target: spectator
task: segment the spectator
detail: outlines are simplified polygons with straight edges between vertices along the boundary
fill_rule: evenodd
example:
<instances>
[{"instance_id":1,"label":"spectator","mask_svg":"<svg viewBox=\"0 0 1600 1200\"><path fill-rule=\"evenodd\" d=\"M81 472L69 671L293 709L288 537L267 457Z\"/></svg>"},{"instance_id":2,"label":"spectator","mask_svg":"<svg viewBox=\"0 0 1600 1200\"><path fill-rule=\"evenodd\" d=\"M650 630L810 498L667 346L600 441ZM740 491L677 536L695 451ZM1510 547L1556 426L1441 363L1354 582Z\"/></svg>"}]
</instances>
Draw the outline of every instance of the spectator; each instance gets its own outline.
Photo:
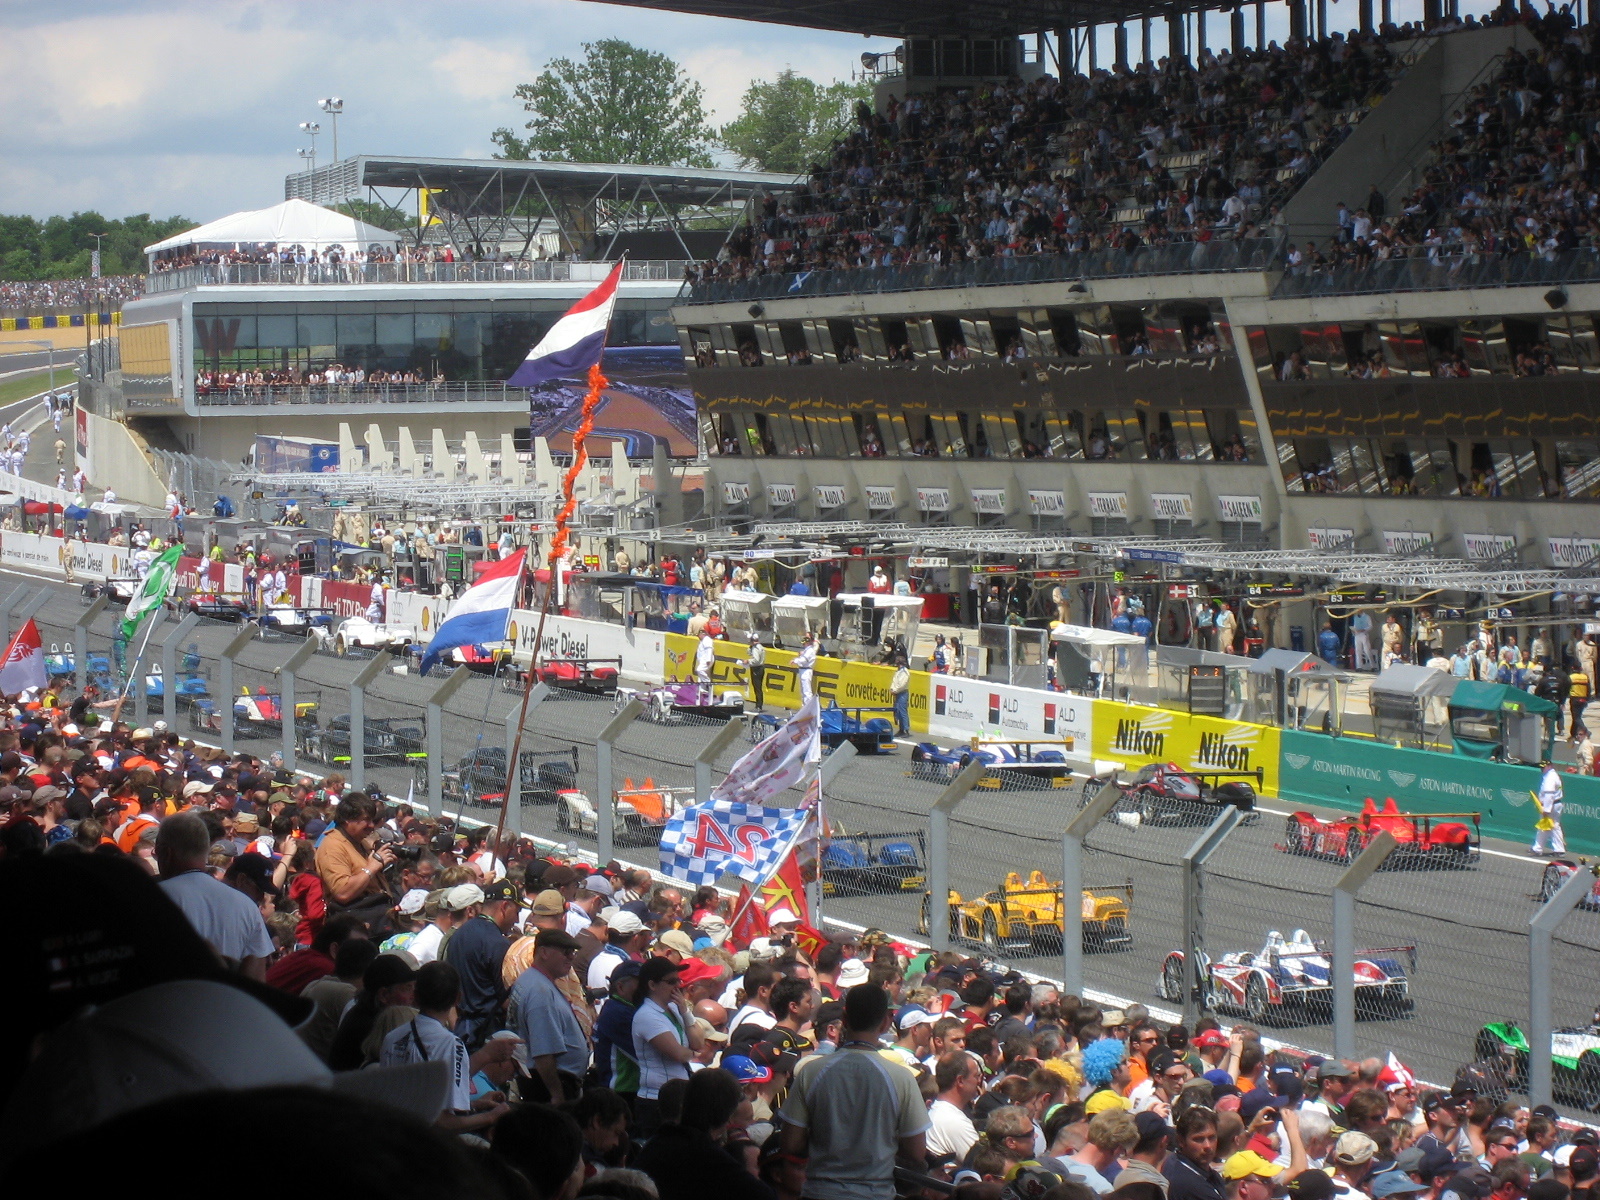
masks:
<instances>
[{"instance_id":1,"label":"spectator","mask_svg":"<svg viewBox=\"0 0 1600 1200\"><path fill-rule=\"evenodd\" d=\"M409 1022L392 1030L383 1040L379 1062L385 1066L441 1060L451 1065L451 1090L436 1124L446 1132L461 1133L487 1129L509 1111L503 1097L495 1095L474 1101L471 1089L471 1076L489 1062L509 1060L513 1043L505 1039L492 1039L470 1059L465 1045L452 1026L461 990L459 974L449 962L432 962L421 968L416 978L414 992L417 1012Z\"/></svg>"},{"instance_id":2,"label":"spectator","mask_svg":"<svg viewBox=\"0 0 1600 1200\"><path fill-rule=\"evenodd\" d=\"M928 1110L928 1129L926 1140L928 1153L937 1157L948 1156L957 1161L963 1160L979 1136L969 1112L983 1089L983 1073L979 1062L963 1050L948 1053L938 1059L934 1074L938 1093Z\"/></svg>"},{"instance_id":3,"label":"spectator","mask_svg":"<svg viewBox=\"0 0 1600 1200\"><path fill-rule=\"evenodd\" d=\"M372 935L386 935L387 914L392 900L381 872L394 861L394 850L387 844L374 845L371 836L377 824L375 804L369 796L357 793L343 797L335 810L334 827L321 841L317 851L317 866L324 888L328 915L349 914L364 923Z\"/></svg>"},{"instance_id":4,"label":"spectator","mask_svg":"<svg viewBox=\"0 0 1600 1200\"><path fill-rule=\"evenodd\" d=\"M507 934L513 928L520 909L519 889L509 881L503 880L483 890L483 900L475 914L469 907L463 920L444 947L443 956L458 972L462 989L455 1032L462 1037L469 1051L476 1051L503 1019L508 988L501 969L509 946Z\"/></svg>"},{"instance_id":5,"label":"spectator","mask_svg":"<svg viewBox=\"0 0 1600 1200\"><path fill-rule=\"evenodd\" d=\"M681 966L667 958L655 957L643 964L638 979L639 1003L632 1022L633 1055L639 1066L640 1083L634 1110L636 1132L648 1139L662 1124L659 1096L661 1088L674 1079L688 1079L688 1065L704 1044L701 1032L691 1023L681 990Z\"/></svg>"},{"instance_id":6,"label":"spectator","mask_svg":"<svg viewBox=\"0 0 1600 1200\"><path fill-rule=\"evenodd\" d=\"M510 1003L516 1015L516 1030L524 1045L529 1071L522 1081L523 1098L565 1101L575 1098L590 1064L590 1044L569 1002L556 983L568 974L579 944L562 929L541 929L537 936L532 965L521 973L510 993Z\"/></svg>"},{"instance_id":7,"label":"spectator","mask_svg":"<svg viewBox=\"0 0 1600 1200\"><path fill-rule=\"evenodd\" d=\"M726 1070L710 1068L698 1072L688 1081L678 1122L664 1126L646 1145L634 1163L656 1183L661 1200L699 1200L708 1196L727 1197L731 1200L775 1200L776 1193L727 1154L723 1144L744 1094L738 1080Z\"/></svg>"},{"instance_id":8,"label":"spectator","mask_svg":"<svg viewBox=\"0 0 1600 1200\"><path fill-rule=\"evenodd\" d=\"M1168 1181L1168 1200L1223 1200L1224 1182L1212 1165L1218 1144L1217 1116L1210 1108L1196 1106L1189 1108L1177 1118L1173 1151L1162 1168L1162 1173Z\"/></svg>"},{"instance_id":9,"label":"spectator","mask_svg":"<svg viewBox=\"0 0 1600 1200\"><path fill-rule=\"evenodd\" d=\"M162 821L154 848L164 893L178 906L191 925L216 953L243 975L265 981L267 962L274 948L259 907L242 892L216 879L208 869L211 839L209 830L197 814L181 813Z\"/></svg>"}]
</instances>

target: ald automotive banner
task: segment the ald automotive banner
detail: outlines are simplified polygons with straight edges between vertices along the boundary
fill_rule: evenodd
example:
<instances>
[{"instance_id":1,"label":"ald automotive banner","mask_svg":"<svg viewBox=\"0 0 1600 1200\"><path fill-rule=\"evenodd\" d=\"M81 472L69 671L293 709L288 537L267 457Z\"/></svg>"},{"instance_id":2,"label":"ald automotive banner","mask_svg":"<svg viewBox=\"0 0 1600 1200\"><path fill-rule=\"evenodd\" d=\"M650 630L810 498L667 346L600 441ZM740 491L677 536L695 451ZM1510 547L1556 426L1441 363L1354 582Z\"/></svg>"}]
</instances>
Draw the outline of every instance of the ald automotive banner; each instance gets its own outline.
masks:
<instances>
[{"instance_id":1,"label":"ald automotive banner","mask_svg":"<svg viewBox=\"0 0 1600 1200\"><path fill-rule=\"evenodd\" d=\"M1133 768L1152 762L1172 762L1196 772L1264 771L1259 789L1268 796L1278 793L1279 730L1272 727L1108 701L1094 702L1093 736L1094 758L1124 762Z\"/></svg>"},{"instance_id":2,"label":"ald automotive banner","mask_svg":"<svg viewBox=\"0 0 1600 1200\"><path fill-rule=\"evenodd\" d=\"M1281 733L1281 797L1285 802L1315 804L1359 813L1368 797L1380 807L1392 796L1402 811L1420 813L1482 814L1481 833L1525 844L1532 843L1538 810L1531 793L1537 789L1540 773L1536 767L1502 764L1446 753L1396 748L1353 737L1336 737L1290 730ZM1569 852L1600 853L1600 778L1563 774L1564 801L1563 828Z\"/></svg>"}]
</instances>

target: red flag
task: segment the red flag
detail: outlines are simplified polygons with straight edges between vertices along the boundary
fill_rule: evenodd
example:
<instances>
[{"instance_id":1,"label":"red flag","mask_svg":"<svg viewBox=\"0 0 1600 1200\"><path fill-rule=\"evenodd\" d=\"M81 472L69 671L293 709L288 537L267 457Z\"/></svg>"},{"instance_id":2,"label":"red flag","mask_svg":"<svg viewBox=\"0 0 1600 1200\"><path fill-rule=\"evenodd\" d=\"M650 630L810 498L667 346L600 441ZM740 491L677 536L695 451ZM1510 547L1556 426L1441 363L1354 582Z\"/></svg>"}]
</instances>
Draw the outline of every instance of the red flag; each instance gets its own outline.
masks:
<instances>
[{"instance_id":1,"label":"red flag","mask_svg":"<svg viewBox=\"0 0 1600 1200\"><path fill-rule=\"evenodd\" d=\"M796 932L796 943L798 947L812 962L822 947L828 943L829 938L806 923L802 922Z\"/></svg>"},{"instance_id":2,"label":"red flag","mask_svg":"<svg viewBox=\"0 0 1600 1200\"><path fill-rule=\"evenodd\" d=\"M30 688L43 688L47 683L44 657L40 635L34 620L30 618L15 635L0 662L0 692L14 696Z\"/></svg>"},{"instance_id":3,"label":"red flag","mask_svg":"<svg viewBox=\"0 0 1600 1200\"><path fill-rule=\"evenodd\" d=\"M736 918L731 929L731 936L734 944L747 947L755 938L768 936L769 928L766 918L766 910L752 899L748 885L743 885L740 890L735 907Z\"/></svg>"},{"instance_id":4,"label":"red flag","mask_svg":"<svg viewBox=\"0 0 1600 1200\"><path fill-rule=\"evenodd\" d=\"M767 914L785 907L795 914L803 924L810 921L809 909L807 905L805 887L796 851L792 850L784 858L771 878L759 889L760 903Z\"/></svg>"}]
</instances>

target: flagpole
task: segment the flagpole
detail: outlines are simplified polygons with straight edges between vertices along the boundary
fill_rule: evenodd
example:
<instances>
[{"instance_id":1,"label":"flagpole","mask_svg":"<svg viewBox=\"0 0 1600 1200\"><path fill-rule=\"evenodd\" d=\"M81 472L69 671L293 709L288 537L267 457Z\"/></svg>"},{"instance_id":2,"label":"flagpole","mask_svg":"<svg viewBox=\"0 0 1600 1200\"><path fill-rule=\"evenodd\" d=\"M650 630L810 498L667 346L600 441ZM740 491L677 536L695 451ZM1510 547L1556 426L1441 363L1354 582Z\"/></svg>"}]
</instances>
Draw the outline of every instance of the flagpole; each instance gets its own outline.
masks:
<instances>
[{"instance_id":1,"label":"flagpole","mask_svg":"<svg viewBox=\"0 0 1600 1200\"><path fill-rule=\"evenodd\" d=\"M531 693L537 674L538 657L546 615L549 607L550 593L547 589L538 624L528 672L525 678L516 732L509 750L507 779L496 824L492 854L498 855L513 787L519 780L519 765L520 747ZM515 596L520 600L527 570L527 556L525 553L522 569L519 573ZM518 802L520 805L520 788L518 788ZM513 644L513 668L515 648Z\"/></svg>"},{"instance_id":2,"label":"flagpole","mask_svg":"<svg viewBox=\"0 0 1600 1200\"><path fill-rule=\"evenodd\" d=\"M775 865L758 883L750 887L750 896L728 923L731 930L758 896L761 890L771 882L789 856L795 851L806 832L808 820L801 822L781 854L774 859Z\"/></svg>"},{"instance_id":3,"label":"flagpole","mask_svg":"<svg viewBox=\"0 0 1600 1200\"><path fill-rule=\"evenodd\" d=\"M113 709L111 723L115 726L133 684L138 679L143 656L156 624L154 618L156 610L151 610L146 617L147 622L145 635L123 688ZM164 681L164 689L169 684ZM162 607L166 604L163 600Z\"/></svg>"}]
</instances>

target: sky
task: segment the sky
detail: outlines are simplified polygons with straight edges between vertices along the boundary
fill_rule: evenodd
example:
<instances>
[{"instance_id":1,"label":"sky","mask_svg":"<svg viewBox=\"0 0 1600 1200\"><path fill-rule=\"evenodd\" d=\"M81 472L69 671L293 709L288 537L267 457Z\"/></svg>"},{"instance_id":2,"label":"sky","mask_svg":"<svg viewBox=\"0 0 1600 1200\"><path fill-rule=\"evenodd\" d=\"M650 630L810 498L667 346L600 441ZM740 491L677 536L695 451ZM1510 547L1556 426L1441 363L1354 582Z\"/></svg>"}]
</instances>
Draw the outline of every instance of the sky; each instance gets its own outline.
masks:
<instances>
[{"instance_id":1,"label":"sky","mask_svg":"<svg viewBox=\"0 0 1600 1200\"><path fill-rule=\"evenodd\" d=\"M489 134L503 124L519 131L527 118L512 92L553 58L581 56L583 42L615 36L672 56L702 85L714 125L734 119L748 84L790 67L823 83L849 76L864 50L892 50L893 40L668 13L580 0L385 0L208 0L72 0L0 0L0 75L13 102L0 126L0 212L43 217L93 209L110 218L141 212L203 221L282 200L284 175L302 168L296 150L312 144L298 123L319 120L318 163L332 160L332 121L317 108L320 97L342 97L338 153L486 158L493 154ZM1329 21L1335 29L1354 24L1355 0L1333 0ZM1288 30L1285 5L1268 4L1268 38L1282 38ZM1097 40L1103 66L1111 60L1112 30L1102 26ZM1397 20L1410 19L1422 0L1394 0ZM1210 41L1226 39L1224 19L1212 18ZM1463 12L1489 8L1488 0L1464 0Z\"/></svg>"},{"instance_id":2,"label":"sky","mask_svg":"<svg viewBox=\"0 0 1600 1200\"><path fill-rule=\"evenodd\" d=\"M301 168L295 151L310 144L298 123L319 120L318 163L332 158L331 121L316 107L321 97L342 97L338 153L489 158L491 131L504 124L520 131L527 117L512 92L554 58L580 56L584 42L615 36L675 57L704 88L715 125L731 120L751 79L772 77L788 66L821 82L846 77L864 49L891 49L891 41L674 14L578 0L454 0L447 4L402 0L272 0L268 3L172 0L77 0L67 5L34 0L0 0L0 76L13 103L0 127L0 212L43 217L93 209L110 218L139 212L204 220L281 201L284 175Z\"/></svg>"}]
</instances>

